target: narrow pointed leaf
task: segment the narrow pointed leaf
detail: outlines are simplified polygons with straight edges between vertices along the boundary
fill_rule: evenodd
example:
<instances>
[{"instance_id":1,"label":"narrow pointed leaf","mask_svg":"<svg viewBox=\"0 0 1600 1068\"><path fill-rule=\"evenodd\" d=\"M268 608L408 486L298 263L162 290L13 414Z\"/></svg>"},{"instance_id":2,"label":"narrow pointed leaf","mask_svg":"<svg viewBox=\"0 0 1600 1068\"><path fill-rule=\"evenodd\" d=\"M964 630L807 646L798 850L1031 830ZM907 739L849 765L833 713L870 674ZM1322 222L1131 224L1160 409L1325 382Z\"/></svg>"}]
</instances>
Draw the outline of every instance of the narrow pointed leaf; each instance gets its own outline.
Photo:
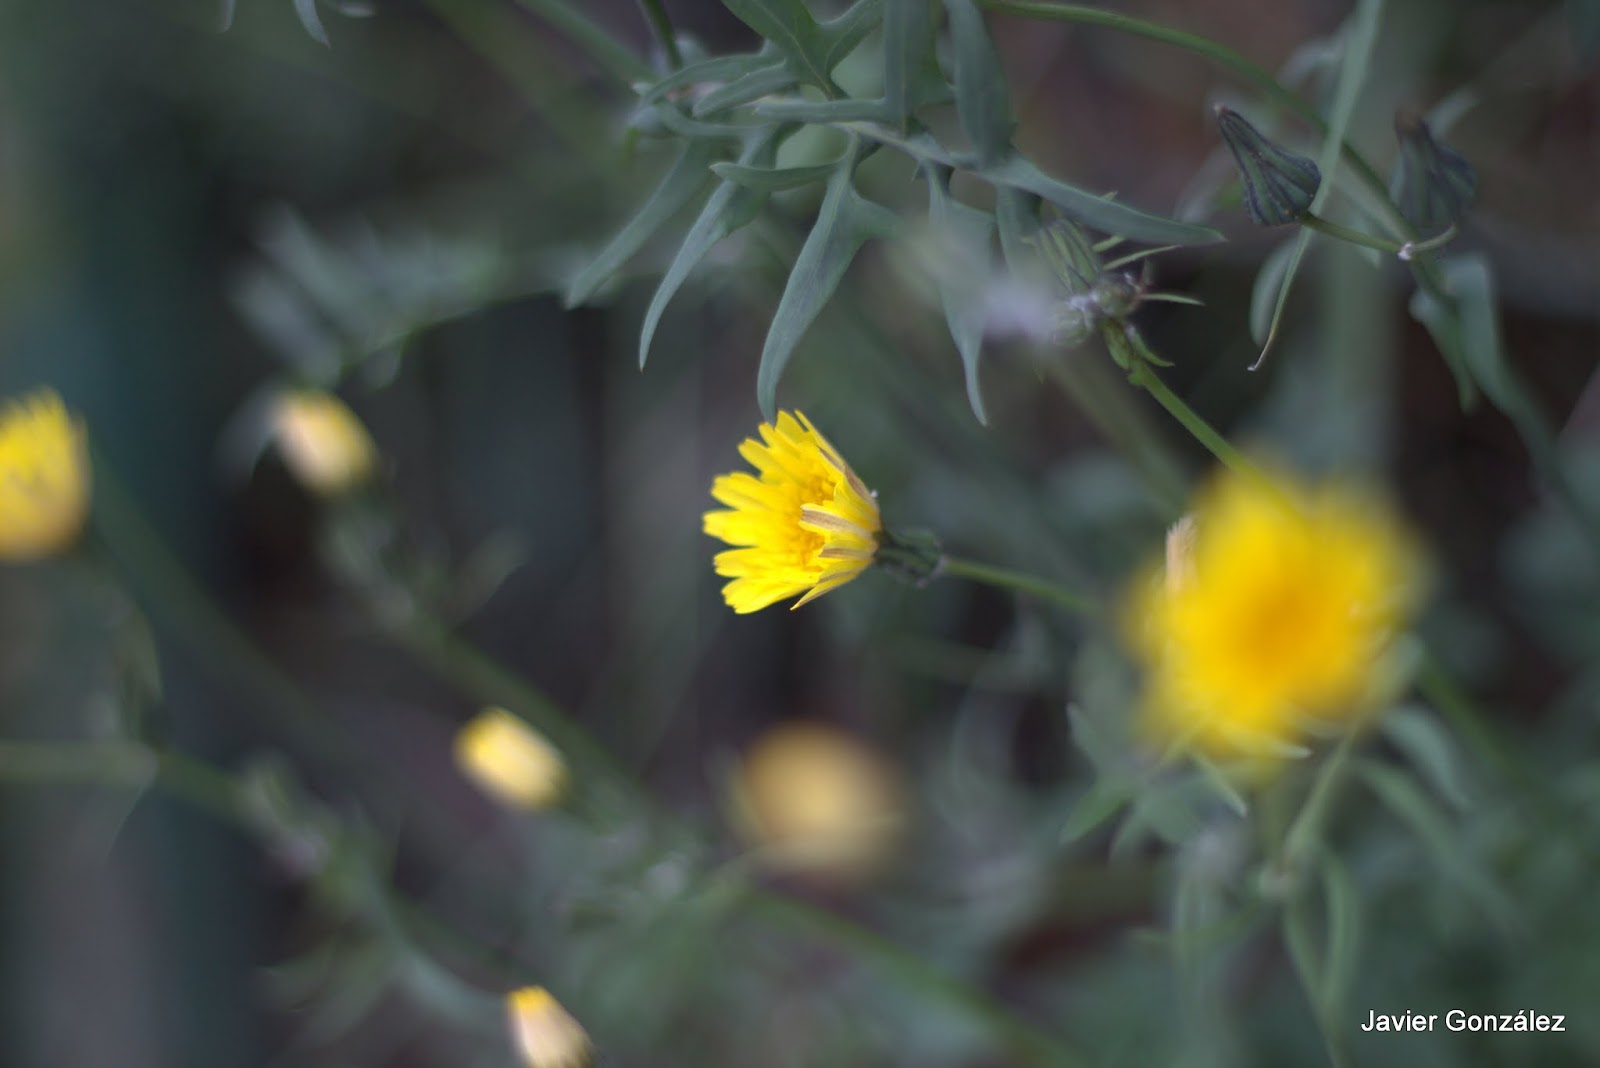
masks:
<instances>
[{"instance_id":1,"label":"narrow pointed leaf","mask_svg":"<svg viewBox=\"0 0 1600 1068\"><path fill-rule=\"evenodd\" d=\"M758 117L790 122L814 124L842 124L858 122L877 122L886 116L886 106L882 99L843 99L823 101L814 101L797 98L786 98L759 103L753 110Z\"/></svg>"},{"instance_id":2,"label":"narrow pointed leaf","mask_svg":"<svg viewBox=\"0 0 1600 1068\"><path fill-rule=\"evenodd\" d=\"M971 0L945 0L955 52L955 82L957 107L963 129L971 142L980 165L996 163L1012 152L1011 141L1014 125L1005 75L980 11Z\"/></svg>"},{"instance_id":3,"label":"narrow pointed leaf","mask_svg":"<svg viewBox=\"0 0 1600 1068\"><path fill-rule=\"evenodd\" d=\"M886 235L896 220L892 213L863 199L854 191L853 174L861 153L857 142L836 167L814 226L798 256L770 326L762 351L757 381L758 403L769 421L776 416L776 386L799 341L833 293L862 244L870 237Z\"/></svg>"},{"instance_id":4,"label":"narrow pointed leaf","mask_svg":"<svg viewBox=\"0 0 1600 1068\"><path fill-rule=\"evenodd\" d=\"M975 416L981 424L987 425L988 420L981 392L979 369L987 317L987 305L982 278L977 286L961 269L969 266L975 270L987 271L994 230L994 217L954 200L948 188L949 172L931 168L927 175L930 198L929 216L941 243L948 246L951 257L959 261L954 267L937 271L938 287L948 329L961 357L969 402Z\"/></svg>"},{"instance_id":5,"label":"narrow pointed leaf","mask_svg":"<svg viewBox=\"0 0 1600 1068\"><path fill-rule=\"evenodd\" d=\"M753 220L767 200L766 192L725 180L712 194L689 231L651 300L641 328L639 359L641 369L645 366L656 329L667 306L692 271L720 241ZM754 140L741 157L741 165L753 170L758 165L770 165L775 156L777 141L776 130Z\"/></svg>"},{"instance_id":6,"label":"narrow pointed leaf","mask_svg":"<svg viewBox=\"0 0 1600 1068\"><path fill-rule=\"evenodd\" d=\"M1070 844L1092 833L1106 823L1126 806L1134 794L1135 788L1133 784L1110 779L1100 779L1074 804L1060 834L1060 843Z\"/></svg>"},{"instance_id":7,"label":"narrow pointed leaf","mask_svg":"<svg viewBox=\"0 0 1600 1068\"><path fill-rule=\"evenodd\" d=\"M1310 206L1311 212L1320 213L1333 189L1347 130L1361 89L1364 85L1383 5L1382 0L1358 0L1357 7L1346 23L1340 69L1317 167L1322 179ZM1276 337L1288 296L1309 245L1311 231L1303 229L1284 270L1272 303L1274 310L1264 336L1252 330L1262 348L1252 368L1259 367Z\"/></svg>"},{"instance_id":8,"label":"narrow pointed leaf","mask_svg":"<svg viewBox=\"0 0 1600 1068\"><path fill-rule=\"evenodd\" d=\"M837 168L835 163L779 168L754 166L730 162L720 162L712 165L711 171L722 179L748 188L765 192L778 192L806 186L829 178Z\"/></svg>"},{"instance_id":9,"label":"narrow pointed leaf","mask_svg":"<svg viewBox=\"0 0 1600 1068\"><path fill-rule=\"evenodd\" d=\"M758 53L713 57L689 64L660 79L643 92L642 97L646 102L664 99L674 90L707 83L733 83L764 69L770 69L780 60L775 50L764 49Z\"/></svg>"},{"instance_id":10,"label":"narrow pointed leaf","mask_svg":"<svg viewBox=\"0 0 1600 1068\"><path fill-rule=\"evenodd\" d=\"M1384 736L1400 750L1440 797L1460 812L1470 807L1470 797L1459 754L1450 735L1432 714L1421 708L1408 707L1393 710L1382 718L1381 727Z\"/></svg>"},{"instance_id":11,"label":"narrow pointed leaf","mask_svg":"<svg viewBox=\"0 0 1600 1068\"><path fill-rule=\"evenodd\" d=\"M585 302L637 252L649 238L703 189L710 179L708 167L714 157L712 146L702 142L690 142L647 202L584 270L571 282L565 295L566 307L575 307Z\"/></svg>"},{"instance_id":12,"label":"narrow pointed leaf","mask_svg":"<svg viewBox=\"0 0 1600 1068\"><path fill-rule=\"evenodd\" d=\"M1189 245L1221 241L1222 235L1213 228L1181 222L1145 212L1109 198L1093 194L1048 175L1025 157L1014 155L979 168L978 173L987 180L1031 192L1053 203L1071 218L1096 230L1147 243Z\"/></svg>"},{"instance_id":13,"label":"narrow pointed leaf","mask_svg":"<svg viewBox=\"0 0 1600 1068\"><path fill-rule=\"evenodd\" d=\"M787 89L794 85L796 80L794 73L787 66L779 65L768 67L745 74L708 93L693 104L692 113L696 118L705 118L730 109L750 103L770 94Z\"/></svg>"},{"instance_id":14,"label":"narrow pointed leaf","mask_svg":"<svg viewBox=\"0 0 1600 1068\"><path fill-rule=\"evenodd\" d=\"M1361 903L1358 890L1347 867L1335 854L1324 851L1320 866L1326 910L1326 944L1321 975L1323 1001L1331 1019L1343 1019L1345 1007L1354 984L1359 957L1361 926Z\"/></svg>"},{"instance_id":15,"label":"narrow pointed leaf","mask_svg":"<svg viewBox=\"0 0 1600 1068\"><path fill-rule=\"evenodd\" d=\"M946 94L948 90L937 61L935 31L932 15L932 0L885 0L883 17L884 95L886 121L903 130L916 108Z\"/></svg>"},{"instance_id":16,"label":"narrow pointed leaf","mask_svg":"<svg viewBox=\"0 0 1600 1068\"><path fill-rule=\"evenodd\" d=\"M854 50L881 21L883 0L858 0L851 7L837 17L821 25L820 34L824 43L823 58L826 69L830 72Z\"/></svg>"},{"instance_id":17,"label":"narrow pointed leaf","mask_svg":"<svg viewBox=\"0 0 1600 1068\"><path fill-rule=\"evenodd\" d=\"M317 0L294 0L294 7L297 17L308 34L315 40L326 47L331 47L331 43L319 15L317 8Z\"/></svg>"},{"instance_id":18,"label":"narrow pointed leaf","mask_svg":"<svg viewBox=\"0 0 1600 1068\"><path fill-rule=\"evenodd\" d=\"M802 0L723 0L723 6L762 37L773 44L798 78L807 83L823 89L831 86L830 72L831 67L827 61L827 39Z\"/></svg>"},{"instance_id":19,"label":"narrow pointed leaf","mask_svg":"<svg viewBox=\"0 0 1600 1068\"><path fill-rule=\"evenodd\" d=\"M1521 927L1517 907L1466 850L1447 818L1418 788L1412 779L1389 767L1371 761L1360 764L1360 775L1381 802L1410 829L1427 849L1440 874L1488 918L1508 934Z\"/></svg>"}]
</instances>

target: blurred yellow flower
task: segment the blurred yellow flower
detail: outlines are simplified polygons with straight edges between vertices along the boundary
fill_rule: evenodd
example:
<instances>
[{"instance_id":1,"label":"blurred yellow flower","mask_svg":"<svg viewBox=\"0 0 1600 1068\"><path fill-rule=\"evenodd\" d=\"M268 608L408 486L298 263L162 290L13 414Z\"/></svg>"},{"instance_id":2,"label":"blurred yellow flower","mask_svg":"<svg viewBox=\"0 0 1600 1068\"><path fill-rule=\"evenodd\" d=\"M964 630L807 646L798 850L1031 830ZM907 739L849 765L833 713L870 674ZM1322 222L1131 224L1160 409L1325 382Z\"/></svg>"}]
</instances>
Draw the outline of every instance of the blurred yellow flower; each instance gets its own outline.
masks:
<instances>
[{"instance_id":1,"label":"blurred yellow flower","mask_svg":"<svg viewBox=\"0 0 1600 1068\"><path fill-rule=\"evenodd\" d=\"M883 527L875 498L824 437L799 413L781 412L775 425L761 424L761 441L745 439L739 453L759 472L759 479L744 471L720 476L713 483L712 496L730 509L706 512L703 531L736 547L715 556L716 574L732 579L722 589L726 603L740 614L752 612L799 593L795 608L855 578L873 562Z\"/></svg>"},{"instance_id":2,"label":"blurred yellow flower","mask_svg":"<svg viewBox=\"0 0 1600 1068\"><path fill-rule=\"evenodd\" d=\"M528 1068L580 1068L592 1062L593 1046L585 1030L547 990L537 986L521 988L506 996L507 1015L513 1040L521 1061Z\"/></svg>"},{"instance_id":3,"label":"blurred yellow flower","mask_svg":"<svg viewBox=\"0 0 1600 1068\"><path fill-rule=\"evenodd\" d=\"M541 734L503 708L491 707L482 710L457 733L454 745L456 763L463 773L487 794L510 806L529 809L545 808L557 802L564 792L567 782L567 769L561 753Z\"/></svg>"},{"instance_id":4,"label":"blurred yellow flower","mask_svg":"<svg viewBox=\"0 0 1600 1068\"><path fill-rule=\"evenodd\" d=\"M894 771L860 741L843 731L814 722L779 725L762 736L745 756L733 786L741 832L765 860L781 868L846 879L871 875L890 857L905 823L905 807L901 783Z\"/></svg>"},{"instance_id":5,"label":"blurred yellow flower","mask_svg":"<svg viewBox=\"0 0 1600 1068\"><path fill-rule=\"evenodd\" d=\"M286 390L275 397L270 416L271 429L285 463L296 479L315 493L331 496L345 492L368 479L376 465L377 450L367 431L352 411L336 396L320 390Z\"/></svg>"},{"instance_id":6,"label":"blurred yellow flower","mask_svg":"<svg viewBox=\"0 0 1600 1068\"><path fill-rule=\"evenodd\" d=\"M1382 698L1393 675L1385 659L1393 633L1407 622L1423 588L1423 563L1411 537L1382 502L1340 485L1313 487L1224 473L1200 496L1195 511L1169 534L1164 580L1136 583L1125 618L1131 645L1146 671L1145 723L1162 741L1215 756L1267 756L1291 750L1311 726L1352 727Z\"/></svg>"},{"instance_id":7,"label":"blurred yellow flower","mask_svg":"<svg viewBox=\"0 0 1600 1068\"><path fill-rule=\"evenodd\" d=\"M69 415L58 393L43 388L18 401L8 401L0 415L0 560L15 562L32 561L60 553L75 544L88 518L91 476L86 434L81 421Z\"/></svg>"}]
</instances>

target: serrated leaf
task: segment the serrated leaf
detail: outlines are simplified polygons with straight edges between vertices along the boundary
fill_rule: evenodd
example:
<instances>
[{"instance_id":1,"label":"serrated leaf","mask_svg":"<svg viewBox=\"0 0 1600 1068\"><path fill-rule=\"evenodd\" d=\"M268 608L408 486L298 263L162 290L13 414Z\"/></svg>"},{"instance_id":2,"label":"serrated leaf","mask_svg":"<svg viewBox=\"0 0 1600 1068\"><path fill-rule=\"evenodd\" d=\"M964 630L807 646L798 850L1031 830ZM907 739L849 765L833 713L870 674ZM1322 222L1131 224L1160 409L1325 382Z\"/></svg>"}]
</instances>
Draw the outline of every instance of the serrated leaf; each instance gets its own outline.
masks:
<instances>
[{"instance_id":1,"label":"serrated leaf","mask_svg":"<svg viewBox=\"0 0 1600 1068\"><path fill-rule=\"evenodd\" d=\"M1097 781L1075 803L1060 833L1060 841L1063 845L1075 842L1101 827L1125 807L1135 792L1134 784L1106 778Z\"/></svg>"},{"instance_id":2,"label":"serrated leaf","mask_svg":"<svg viewBox=\"0 0 1600 1068\"><path fill-rule=\"evenodd\" d=\"M1391 711L1381 719L1381 729L1384 736L1398 748L1441 798L1458 810L1466 810L1471 804L1459 756L1453 740L1440 722L1428 711L1415 707L1405 707Z\"/></svg>"},{"instance_id":3,"label":"serrated leaf","mask_svg":"<svg viewBox=\"0 0 1600 1068\"><path fill-rule=\"evenodd\" d=\"M826 91L832 87L828 57L829 41L802 0L723 0L724 6L742 22L775 46L798 79Z\"/></svg>"},{"instance_id":4,"label":"serrated leaf","mask_svg":"<svg viewBox=\"0 0 1600 1068\"><path fill-rule=\"evenodd\" d=\"M692 113L696 118L703 118L719 112L750 103L770 94L790 88L796 81L795 74L785 66L779 65L752 71L708 93L693 104Z\"/></svg>"},{"instance_id":5,"label":"serrated leaf","mask_svg":"<svg viewBox=\"0 0 1600 1068\"><path fill-rule=\"evenodd\" d=\"M904 131L911 116L918 107L947 95L948 89L938 65L935 28L932 16L932 0L886 0L883 16L884 98L886 120Z\"/></svg>"},{"instance_id":6,"label":"serrated leaf","mask_svg":"<svg viewBox=\"0 0 1600 1068\"><path fill-rule=\"evenodd\" d=\"M570 308L584 303L638 251L650 237L702 190L710 179L709 166L714 158L714 148L704 142L691 141L684 149L653 194L640 210L613 238L588 266L573 279L565 295L566 306Z\"/></svg>"},{"instance_id":7,"label":"serrated leaf","mask_svg":"<svg viewBox=\"0 0 1600 1068\"><path fill-rule=\"evenodd\" d=\"M1211 227L1196 225L1145 212L1104 196L1098 196L1044 173L1031 161L1021 155L1013 155L977 169L978 174L991 182L1007 185L1033 193L1053 203L1074 220L1101 232L1147 243L1186 245L1222 241L1222 235Z\"/></svg>"},{"instance_id":8,"label":"serrated leaf","mask_svg":"<svg viewBox=\"0 0 1600 1068\"><path fill-rule=\"evenodd\" d=\"M776 417L776 386L799 341L833 293L865 240L890 233L897 219L891 212L860 197L853 187L854 172L861 155L861 143L853 138L850 149L837 165L814 226L798 256L776 310L763 347L756 381L759 407L770 421Z\"/></svg>"},{"instance_id":9,"label":"serrated leaf","mask_svg":"<svg viewBox=\"0 0 1600 1068\"><path fill-rule=\"evenodd\" d=\"M767 199L767 193L724 180L712 194L686 236L651 300L641 328L639 359L641 369L645 366L654 335L666 307L691 272L719 242L754 219ZM740 164L749 168L772 164L780 134L773 130L753 140L741 156Z\"/></svg>"},{"instance_id":10,"label":"serrated leaf","mask_svg":"<svg viewBox=\"0 0 1600 1068\"><path fill-rule=\"evenodd\" d=\"M938 287L948 329L961 357L969 402L975 416L981 424L987 425L988 420L981 393L979 369L987 317L987 303L982 285L975 285L957 268L936 271ZM930 198L929 216L940 241L948 244L950 256L961 264L975 264L986 271L994 232L994 217L954 200L948 188L949 173L941 168L928 168L927 175Z\"/></svg>"},{"instance_id":11,"label":"serrated leaf","mask_svg":"<svg viewBox=\"0 0 1600 1068\"><path fill-rule=\"evenodd\" d=\"M1004 71L981 14L972 0L945 0L955 54L955 88L957 108L963 129L973 146L980 166L995 164L1012 153L1011 141L1014 125Z\"/></svg>"},{"instance_id":12,"label":"serrated leaf","mask_svg":"<svg viewBox=\"0 0 1600 1068\"><path fill-rule=\"evenodd\" d=\"M825 44L823 56L826 68L830 72L854 50L881 21L882 9L882 0L858 0L855 4L835 18L821 25L821 34Z\"/></svg>"},{"instance_id":13,"label":"serrated leaf","mask_svg":"<svg viewBox=\"0 0 1600 1068\"><path fill-rule=\"evenodd\" d=\"M1386 766L1368 761L1359 765L1361 776L1381 802L1413 832L1426 848L1439 872L1505 933L1516 932L1521 926L1515 905L1498 885L1472 860L1447 819L1408 777Z\"/></svg>"},{"instance_id":14,"label":"serrated leaf","mask_svg":"<svg viewBox=\"0 0 1600 1068\"><path fill-rule=\"evenodd\" d=\"M809 185L831 177L838 163L831 163L780 168L751 166L739 163L720 162L712 165L711 171L722 179L747 188L769 193L784 191Z\"/></svg>"}]
</instances>

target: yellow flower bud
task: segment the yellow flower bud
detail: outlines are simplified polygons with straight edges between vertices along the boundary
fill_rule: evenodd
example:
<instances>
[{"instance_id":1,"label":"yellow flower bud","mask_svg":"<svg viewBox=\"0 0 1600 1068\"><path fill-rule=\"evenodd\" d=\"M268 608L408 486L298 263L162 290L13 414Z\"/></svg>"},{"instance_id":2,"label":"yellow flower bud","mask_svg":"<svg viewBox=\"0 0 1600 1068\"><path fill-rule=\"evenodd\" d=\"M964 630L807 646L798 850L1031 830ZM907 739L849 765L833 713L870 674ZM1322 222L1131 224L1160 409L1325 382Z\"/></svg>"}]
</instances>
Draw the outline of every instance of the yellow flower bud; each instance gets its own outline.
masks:
<instances>
[{"instance_id":1,"label":"yellow flower bud","mask_svg":"<svg viewBox=\"0 0 1600 1068\"><path fill-rule=\"evenodd\" d=\"M580 1068L592 1062L593 1046L582 1025L543 987L526 987L507 994L506 1009L512 1039L522 1063L529 1068Z\"/></svg>"},{"instance_id":2,"label":"yellow flower bud","mask_svg":"<svg viewBox=\"0 0 1600 1068\"><path fill-rule=\"evenodd\" d=\"M319 390L296 390L282 392L274 401L270 417L273 436L285 463L297 480L314 492L328 496L341 494L367 480L376 466L377 450L368 433L354 413L336 396Z\"/></svg>"},{"instance_id":3,"label":"yellow flower bud","mask_svg":"<svg viewBox=\"0 0 1600 1068\"><path fill-rule=\"evenodd\" d=\"M821 876L847 879L863 877L877 871L893 852L906 818L900 779L881 759L858 740L835 728L813 723L797 723L776 727L757 741L744 760L734 787L742 834L775 866Z\"/></svg>"},{"instance_id":4,"label":"yellow flower bud","mask_svg":"<svg viewBox=\"0 0 1600 1068\"><path fill-rule=\"evenodd\" d=\"M561 754L544 736L502 708L490 707L481 711L458 732L454 745L457 765L479 788L499 801L512 807L534 809L549 807L559 800L565 789L567 778L566 766Z\"/></svg>"},{"instance_id":5,"label":"yellow flower bud","mask_svg":"<svg viewBox=\"0 0 1600 1068\"><path fill-rule=\"evenodd\" d=\"M55 391L44 388L19 401L9 401L0 413L0 560L23 563L55 555L73 547L81 533L89 513L91 474L85 431L81 421L71 416Z\"/></svg>"}]
</instances>

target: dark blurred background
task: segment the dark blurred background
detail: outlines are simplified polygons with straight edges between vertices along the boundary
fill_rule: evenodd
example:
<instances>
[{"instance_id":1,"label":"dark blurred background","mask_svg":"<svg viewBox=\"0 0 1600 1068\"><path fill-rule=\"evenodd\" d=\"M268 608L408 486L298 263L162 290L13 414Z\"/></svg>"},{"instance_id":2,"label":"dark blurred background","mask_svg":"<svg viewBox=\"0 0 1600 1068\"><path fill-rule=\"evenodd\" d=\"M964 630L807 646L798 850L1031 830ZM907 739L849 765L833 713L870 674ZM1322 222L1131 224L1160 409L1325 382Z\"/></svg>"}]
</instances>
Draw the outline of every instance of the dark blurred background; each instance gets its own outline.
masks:
<instances>
[{"instance_id":1,"label":"dark blurred background","mask_svg":"<svg viewBox=\"0 0 1600 1068\"><path fill-rule=\"evenodd\" d=\"M215 2L0 3L0 389L52 384L88 419L119 575L151 623L165 698L148 711L158 735L225 768L275 753L314 794L392 842L394 882L558 991L621 1064L1001 1064L967 1023L802 938L727 946L721 932L666 920L681 936L572 921L572 898L665 864L706 865L731 853L722 782L733 755L775 721L820 718L868 738L914 785L906 855L880 882L819 897L1118 1065L1170 1053L1163 958L1125 949L1127 929L1161 919L1148 868L1056 846L1054 832L1084 779L1061 710L1082 687L1082 638L1032 604L954 582L915 592L873 574L801 612L735 617L721 605L700 523L710 482L756 425L755 359L812 194L784 197L760 234L727 241L671 307L644 373L635 361L640 317L686 219L649 245L598 307L563 310L559 289L646 196L671 153L626 129L630 98L531 11L503 2L383 2L365 19L321 8L326 48L283 2L242 0L226 33ZM1140 312L1176 389L1223 429L1312 465L1353 464L1381 472L1437 554L1442 585L1426 628L1511 741L1538 768L1594 752L1595 570L1545 496L1513 427L1486 404L1462 413L1448 369L1405 309L1406 275L1324 247L1301 278L1285 338L1258 373L1245 321L1254 270L1282 236L1253 229L1235 208L1219 217L1230 243L1160 257L1158 283L1207 303ZM500 1035L410 1008L404 991L330 1015L275 993L269 972L337 936L284 859L181 801L96 788L14 788L0 794L0 1064L33 1066L509 1063ZM1173 485L1201 474L1207 458L1088 349L1069 356L1077 399L1001 343L984 367L991 425L973 420L941 315L904 286L886 250L871 250L802 348L779 394L829 433L898 522L937 529L952 547L1104 593L1156 547L1168 508L1082 406L1151 427ZM1462 239L1496 264L1507 346L1596 492L1600 289L1600 98L1590 6L1503 0L1410 0L1392 5L1351 135L1377 161L1392 159L1391 117L1471 86L1478 100L1450 134L1481 175L1482 197ZM701 833L693 842L600 840L554 819L512 826L450 764L451 733L483 700L387 637L324 551L330 507L299 488L275 457L233 448L265 383L329 378L348 367L340 392L373 431L404 551L450 572L518 564L462 621L467 635L546 691ZM1053 173L1166 213L1219 151L1209 105L1250 96L1200 59L1117 33L992 17L1027 150ZM17 738L94 738L117 723L130 608L94 568L63 565L0 572L0 731ZM1425 923L1426 879L1389 840L1384 862L1412 873L1377 893L1365 972L1428 1001L1505 1003L1530 980L1497 946L1439 965L1463 928ZM1314 61L1348 10L1334 0L1132 0L1116 8L1222 40L1270 70ZM1571 917L1600 839L1591 826L1567 848L1587 855L1539 878L1551 919L1546 992L1589 990L1600 947ZM1307 1010L1247 968L1234 989L1253 1064L1316 1063ZM1444 1038L1372 1048L1362 1064L1536 1063ZM718 3L667 0L671 18L710 53L753 45ZM653 48L637 6L617 0L585 8L639 55ZM926 196L899 160L870 174L874 197L917 215ZM1537 1063L1596 1064L1600 1043L1591 1024ZM285 716L273 669L312 698L302 718Z\"/></svg>"}]
</instances>

